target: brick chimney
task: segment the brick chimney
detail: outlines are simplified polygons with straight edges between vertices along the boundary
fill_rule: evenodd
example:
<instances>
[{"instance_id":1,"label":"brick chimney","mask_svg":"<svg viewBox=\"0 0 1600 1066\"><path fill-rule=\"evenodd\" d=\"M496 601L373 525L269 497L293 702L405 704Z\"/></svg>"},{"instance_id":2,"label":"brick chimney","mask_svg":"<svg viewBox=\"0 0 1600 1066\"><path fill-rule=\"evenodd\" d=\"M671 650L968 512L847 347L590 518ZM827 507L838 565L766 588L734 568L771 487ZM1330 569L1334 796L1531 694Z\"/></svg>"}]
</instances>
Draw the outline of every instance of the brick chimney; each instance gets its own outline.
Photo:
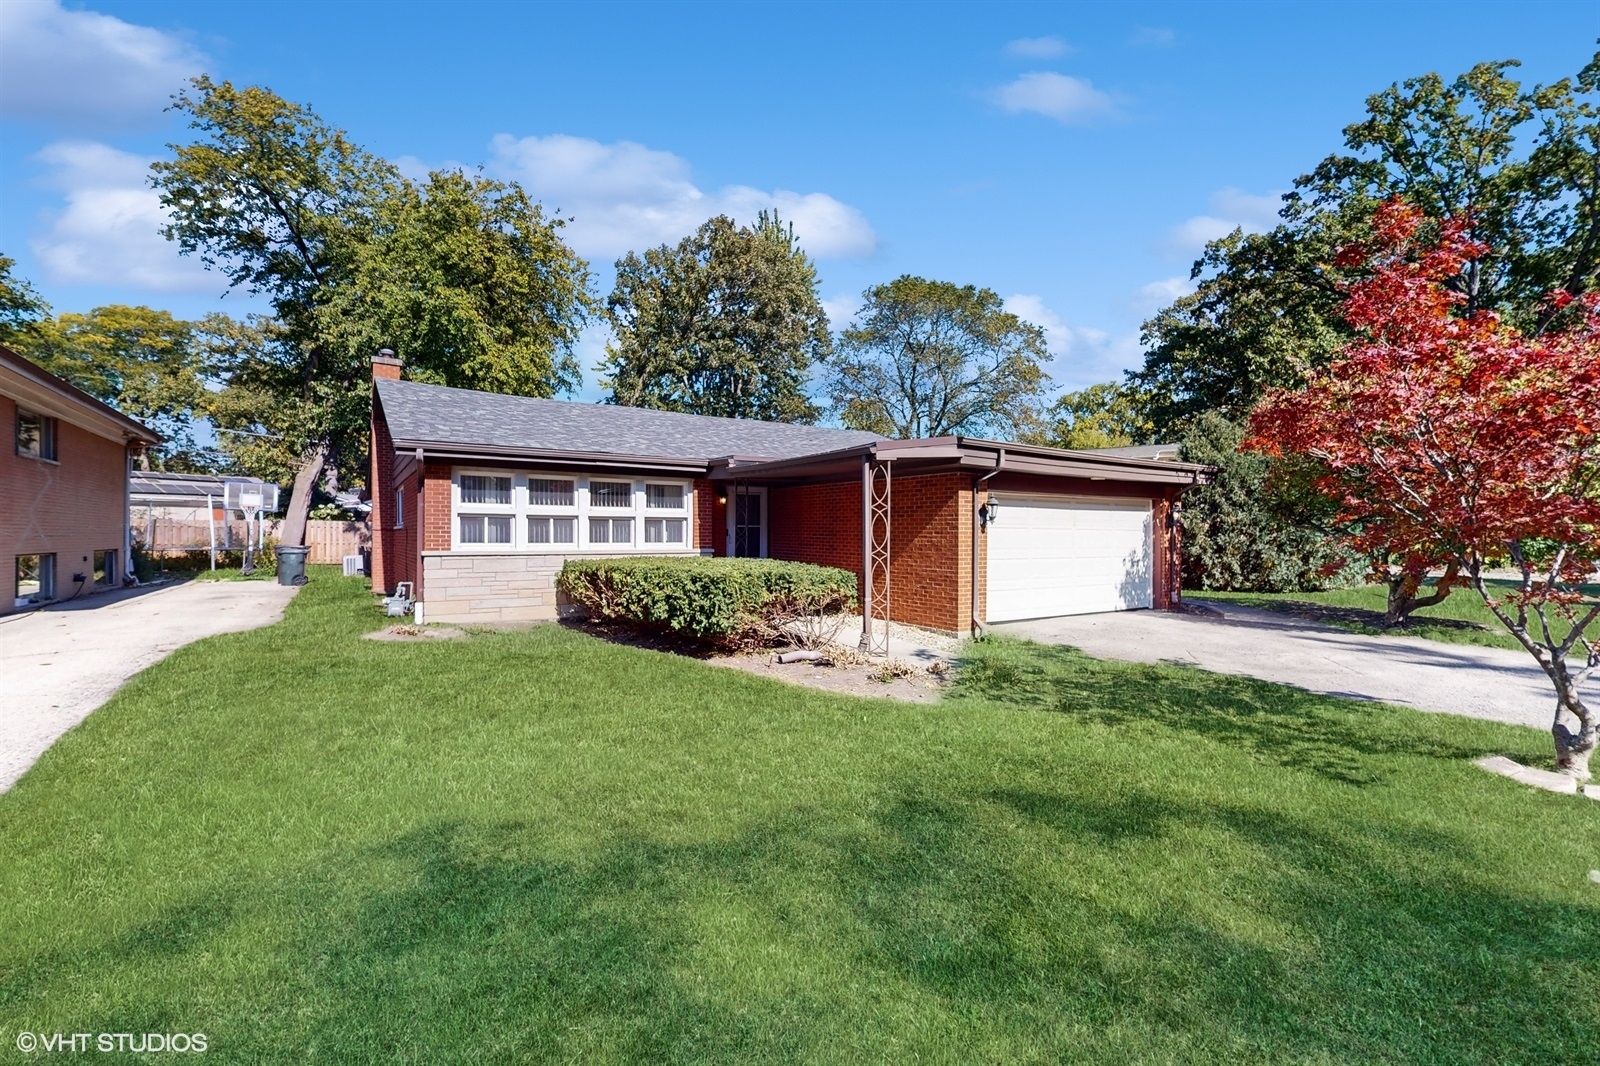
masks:
<instances>
[{"instance_id":1,"label":"brick chimney","mask_svg":"<svg viewBox=\"0 0 1600 1066\"><path fill-rule=\"evenodd\" d=\"M374 380L383 379L396 380L400 379L403 363L392 350L385 348L378 351L372 360L372 375Z\"/></svg>"}]
</instances>

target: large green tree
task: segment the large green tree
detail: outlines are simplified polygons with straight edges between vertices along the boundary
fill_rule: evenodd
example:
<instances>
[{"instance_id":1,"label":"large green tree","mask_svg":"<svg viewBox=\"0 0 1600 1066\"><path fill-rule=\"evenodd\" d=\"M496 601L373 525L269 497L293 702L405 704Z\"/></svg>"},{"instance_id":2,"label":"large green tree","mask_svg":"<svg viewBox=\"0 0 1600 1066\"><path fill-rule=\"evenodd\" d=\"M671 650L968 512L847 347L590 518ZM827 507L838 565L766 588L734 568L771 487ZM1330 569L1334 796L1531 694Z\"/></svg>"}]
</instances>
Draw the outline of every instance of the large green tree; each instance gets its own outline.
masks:
<instances>
[{"instance_id":1,"label":"large green tree","mask_svg":"<svg viewBox=\"0 0 1600 1066\"><path fill-rule=\"evenodd\" d=\"M1241 419L1267 387L1295 385L1306 369L1324 365L1350 336L1339 310L1345 289L1362 267L1339 261L1338 250L1366 240L1377 205L1397 195L1435 220L1467 218L1485 253L1467 262L1450 286L1465 295L1468 309L1489 309L1534 332L1550 326L1555 314L1545 295L1558 287L1576 296L1595 286L1600 273L1600 66L1599 55L1577 77L1527 88L1512 76L1516 62L1482 63L1451 81L1433 73L1399 83L1367 99L1365 117L1344 130L1345 147L1296 180L1273 231L1257 234L1234 233L1208 245L1192 271L1198 288L1145 323L1146 365L1129 377L1159 433L1167 433L1207 409Z\"/></svg>"},{"instance_id":2,"label":"large green tree","mask_svg":"<svg viewBox=\"0 0 1600 1066\"><path fill-rule=\"evenodd\" d=\"M617 280L605 310L615 336L599 369L611 403L693 413L792 422L812 422L820 412L805 393L810 369L828 356L831 348L829 325L818 298L816 267L797 243L792 228L763 212L753 226L740 226L726 216L713 217L680 243L629 254L616 263Z\"/></svg>"},{"instance_id":3,"label":"large green tree","mask_svg":"<svg viewBox=\"0 0 1600 1066\"><path fill-rule=\"evenodd\" d=\"M1185 492L1181 519L1184 536L1184 587L1205 590L1280 592L1314 590L1348 577L1356 559L1342 548L1334 534L1336 508L1311 489L1292 463L1274 462L1261 454L1240 451L1245 429L1212 411L1192 420L1180 441L1180 461L1210 464L1216 471L1213 482Z\"/></svg>"},{"instance_id":4,"label":"large green tree","mask_svg":"<svg viewBox=\"0 0 1600 1066\"><path fill-rule=\"evenodd\" d=\"M1122 382L1106 382L1063 393L1044 414L1041 428L1023 437L1030 442L1064 449L1090 449L1128 446L1148 442L1150 430L1134 397Z\"/></svg>"},{"instance_id":5,"label":"large green tree","mask_svg":"<svg viewBox=\"0 0 1600 1066\"><path fill-rule=\"evenodd\" d=\"M825 385L834 412L846 426L904 438L931 437L955 434L986 434L1011 438L1037 428L1040 402L1048 380L1042 364L1049 358L1043 330L1004 310L1000 297L991 290L904 275L894 281L868 289L856 324L844 330Z\"/></svg>"},{"instance_id":6,"label":"large green tree","mask_svg":"<svg viewBox=\"0 0 1600 1066\"><path fill-rule=\"evenodd\" d=\"M196 138L153 166L153 180L172 219L165 232L183 251L224 272L232 283L269 299L271 319L229 326L213 338L224 388L212 407L231 449L243 460L288 464L295 479L282 532L285 543L300 543L313 492L360 476L366 447L368 359L378 346L394 347L426 379L547 396L575 384L572 344L590 305L587 268L558 238L559 220L547 219L518 187L451 173L436 174L420 187L402 177L392 165L358 147L305 106L287 102L263 87L240 87L202 77L175 98L174 109L188 117Z\"/></svg>"},{"instance_id":7,"label":"large green tree","mask_svg":"<svg viewBox=\"0 0 1600 1066\"><path fill-rule=\"evenodd\" d=\"M195 326L164 311L141 306L108 305L83 314L65 314L39 322L22 344L22 351L41 366L162 434L163 443L145 454L145 461L162 469L185 470L210 469L217 459L198 439L196 422L207 402L207 362Z\"/></svg>"},{"instance_id":8,"label":"large green tree","mask_svg":"<svg viewBox=\"0 0 1600 1066\"><path fill-rule=\"evenodd\" d=\"M0 253L0 343L17 348L36 328L38 323L49 315L49 307L27 281L13 275L14 260Z\"/></svg>"}]
</instances>

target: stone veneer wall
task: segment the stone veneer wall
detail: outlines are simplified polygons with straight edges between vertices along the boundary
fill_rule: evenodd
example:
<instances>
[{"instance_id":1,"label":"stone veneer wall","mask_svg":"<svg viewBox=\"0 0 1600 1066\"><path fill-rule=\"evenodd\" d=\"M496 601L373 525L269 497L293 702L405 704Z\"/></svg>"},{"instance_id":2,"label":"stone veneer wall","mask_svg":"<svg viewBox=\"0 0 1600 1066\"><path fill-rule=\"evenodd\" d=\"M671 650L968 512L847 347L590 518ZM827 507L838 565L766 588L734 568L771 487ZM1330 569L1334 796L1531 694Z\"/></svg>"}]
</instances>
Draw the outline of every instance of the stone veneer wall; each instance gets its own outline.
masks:
<instances>
[{"instance_id":1,"label":"stone veneer wall","mask_svg":"<svg viewBox=\"0 0 1600 1066\"><path fill-rule=\"evenodd\" d=\"M428 623L479 623L549 621L561 616L561 608L554 580L568 556L562 554L459 552L423 552L425 598L421 621ZM587 553L570 557L589 559L601 557ZM690 551L673 555L697 555L702 553ZM652 552L651 557L670 553Z\"/></svg>"}]
</instances>

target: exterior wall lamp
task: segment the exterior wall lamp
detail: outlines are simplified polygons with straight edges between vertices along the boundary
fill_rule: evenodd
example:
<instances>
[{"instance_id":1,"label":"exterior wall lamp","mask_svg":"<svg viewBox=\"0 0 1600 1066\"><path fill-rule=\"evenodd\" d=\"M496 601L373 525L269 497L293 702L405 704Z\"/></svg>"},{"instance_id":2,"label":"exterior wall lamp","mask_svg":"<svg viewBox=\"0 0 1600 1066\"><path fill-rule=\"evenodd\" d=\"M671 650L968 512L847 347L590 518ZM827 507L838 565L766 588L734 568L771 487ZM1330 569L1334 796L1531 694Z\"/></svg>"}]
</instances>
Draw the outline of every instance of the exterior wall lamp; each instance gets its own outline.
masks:
<instances>
[{"instance_id":1,"label":"exterior wall lamp","mask_svg":"<svg viewBox=\"0 0 1600 1066\"><path fill-rule=\"evenodd\" d=\"M991 496L986 503L980 504L977 510L980 528L985 529L996 520L999 508L997 501Z\"/></svg>"}]
</instances>

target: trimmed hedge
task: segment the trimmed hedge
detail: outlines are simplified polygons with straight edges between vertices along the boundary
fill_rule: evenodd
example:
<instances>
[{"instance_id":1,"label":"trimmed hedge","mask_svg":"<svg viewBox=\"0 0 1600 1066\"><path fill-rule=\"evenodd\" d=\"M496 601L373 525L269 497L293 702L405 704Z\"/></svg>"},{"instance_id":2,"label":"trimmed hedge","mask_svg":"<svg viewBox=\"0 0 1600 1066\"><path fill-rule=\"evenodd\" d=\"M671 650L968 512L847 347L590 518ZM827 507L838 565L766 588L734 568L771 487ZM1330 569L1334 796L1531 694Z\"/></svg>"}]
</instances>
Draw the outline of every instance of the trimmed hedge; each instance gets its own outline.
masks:
<instances>
[{"instance_id":1,"label":"trimmed hedge","mask_svg":"<svg viewBox=\"0 0 1600 1066\"><path fill-rule=\"evenodd\" d=\"M699 557L621 558L567 561L558 576L556 587L575 603L600 620L621 621L721 643L746 643L774 638L789 623L808 616L834 614L855 606L857 577L848 570L780 560Z\"/></svg>"}]
</instances>

